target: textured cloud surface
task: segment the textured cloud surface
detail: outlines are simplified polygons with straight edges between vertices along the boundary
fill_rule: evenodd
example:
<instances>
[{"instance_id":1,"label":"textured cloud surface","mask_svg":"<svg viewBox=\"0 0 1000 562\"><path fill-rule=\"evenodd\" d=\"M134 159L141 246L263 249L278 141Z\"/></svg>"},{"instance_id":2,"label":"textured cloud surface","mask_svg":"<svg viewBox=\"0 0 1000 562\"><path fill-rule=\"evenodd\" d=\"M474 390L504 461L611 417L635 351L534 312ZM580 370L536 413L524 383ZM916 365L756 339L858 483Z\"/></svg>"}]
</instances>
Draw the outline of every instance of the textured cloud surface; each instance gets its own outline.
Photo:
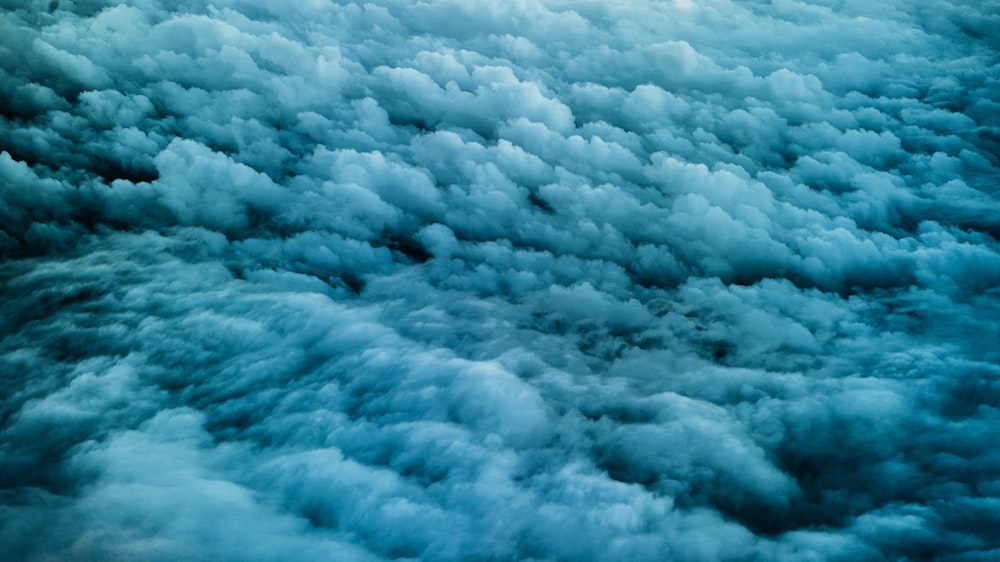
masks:
<instances>
[{"instance_id":1,"label":"textured cloud surface","mask_svg":"<svg viewBox=\"0 0 1000 562\"><path fill-rule=\"evenodd\" d=\"M305 2L3 1L0 33L0 559L25 560L992 560L1000 557L1000 48L1000 1L588 0Z\"/></svg>"}]
</instances>

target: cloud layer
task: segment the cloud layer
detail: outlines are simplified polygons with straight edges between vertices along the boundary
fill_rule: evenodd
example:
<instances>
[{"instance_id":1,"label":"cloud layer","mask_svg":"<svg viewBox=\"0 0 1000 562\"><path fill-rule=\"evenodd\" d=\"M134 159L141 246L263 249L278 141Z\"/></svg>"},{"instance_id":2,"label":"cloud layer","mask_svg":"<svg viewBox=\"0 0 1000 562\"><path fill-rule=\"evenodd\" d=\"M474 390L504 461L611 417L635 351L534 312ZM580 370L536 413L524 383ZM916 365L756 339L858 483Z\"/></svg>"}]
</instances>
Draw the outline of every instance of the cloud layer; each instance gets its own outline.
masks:
<instances>
[{"instance_id":1,"label":"cloud layer","mask_svg":"<svg viewBox=\"0 0 1000 562\"><path fill-rule=\"evenodd\" d=\"M1000 556L1000 346L1000 2L904 2L560 1L201 2L7 1L0 21L0 373L0 558L15 560L988 560Z\"/></svg>"}]
</instances>

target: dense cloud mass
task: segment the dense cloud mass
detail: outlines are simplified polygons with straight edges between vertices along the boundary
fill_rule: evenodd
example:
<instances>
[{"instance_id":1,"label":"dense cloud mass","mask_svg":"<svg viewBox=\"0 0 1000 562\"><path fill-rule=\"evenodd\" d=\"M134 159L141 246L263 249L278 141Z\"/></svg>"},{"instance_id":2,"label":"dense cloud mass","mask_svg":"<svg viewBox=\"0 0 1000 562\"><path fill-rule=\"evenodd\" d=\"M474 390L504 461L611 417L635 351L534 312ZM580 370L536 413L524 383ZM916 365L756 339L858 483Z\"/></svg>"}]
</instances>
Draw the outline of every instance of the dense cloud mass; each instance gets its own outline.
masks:
<instances>
[{"instance_id":1,"label":"dense cloud mass","mask_svg":"<svg viewBox=\"0 0 1000 562\"><path fill-rule=\"evenodd\" d=\"M2 0L0 18L0 421L0 560L777 560L995 560L1000 558L1000 63L1000 0L668 0L211 1Z\"/></svg>"}]
</instances>

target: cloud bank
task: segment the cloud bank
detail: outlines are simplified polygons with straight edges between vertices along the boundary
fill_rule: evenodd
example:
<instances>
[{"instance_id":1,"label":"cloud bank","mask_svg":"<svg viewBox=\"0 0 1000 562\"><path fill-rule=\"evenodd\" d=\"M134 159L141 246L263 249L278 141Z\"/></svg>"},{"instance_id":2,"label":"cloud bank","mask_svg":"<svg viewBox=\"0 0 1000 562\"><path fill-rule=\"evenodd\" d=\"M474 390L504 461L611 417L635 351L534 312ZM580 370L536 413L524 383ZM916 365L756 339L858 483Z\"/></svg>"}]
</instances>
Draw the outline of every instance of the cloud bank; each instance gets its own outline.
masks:
<instances>
[{"instance_id":1,"label":"cloud bank","mask_svg":"<svg viewBox=\"0 0 1000 562\"><path fill-rule=\"evenodd\" d=\"M990 560L1000 556L1000 291L1000 4L996 0L912 2L674 0L603 2L585 0L308 2L0 1L0 372L0 557L11 560Z\"/></svg>"}]
</instances>

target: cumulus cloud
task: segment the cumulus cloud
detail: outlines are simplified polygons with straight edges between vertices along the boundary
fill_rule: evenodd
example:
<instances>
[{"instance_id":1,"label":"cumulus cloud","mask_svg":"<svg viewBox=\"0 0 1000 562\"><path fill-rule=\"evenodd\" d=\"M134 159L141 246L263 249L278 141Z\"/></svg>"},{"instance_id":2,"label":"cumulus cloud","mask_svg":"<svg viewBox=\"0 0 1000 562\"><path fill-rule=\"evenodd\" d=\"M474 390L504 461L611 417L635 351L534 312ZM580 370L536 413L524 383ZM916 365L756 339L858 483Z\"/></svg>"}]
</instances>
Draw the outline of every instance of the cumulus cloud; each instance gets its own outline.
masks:
<instances>
[{"instance_id":1,"label":"cumulus cloud","mask_svg":"<svg viewBox=\"0 0 1000 562\"><path fill-rule=\"evenodd\" d=\"M997 3L950 0L923 3L673 1L346 2L61 1L0 3L0 342L3 397L0 431L0 557L21 560L328 560L800 560L993 559L1000 550L1000 461L992 447L1000 437L1000 242L1000 144Z\"/></svg>"}]
</instances>

